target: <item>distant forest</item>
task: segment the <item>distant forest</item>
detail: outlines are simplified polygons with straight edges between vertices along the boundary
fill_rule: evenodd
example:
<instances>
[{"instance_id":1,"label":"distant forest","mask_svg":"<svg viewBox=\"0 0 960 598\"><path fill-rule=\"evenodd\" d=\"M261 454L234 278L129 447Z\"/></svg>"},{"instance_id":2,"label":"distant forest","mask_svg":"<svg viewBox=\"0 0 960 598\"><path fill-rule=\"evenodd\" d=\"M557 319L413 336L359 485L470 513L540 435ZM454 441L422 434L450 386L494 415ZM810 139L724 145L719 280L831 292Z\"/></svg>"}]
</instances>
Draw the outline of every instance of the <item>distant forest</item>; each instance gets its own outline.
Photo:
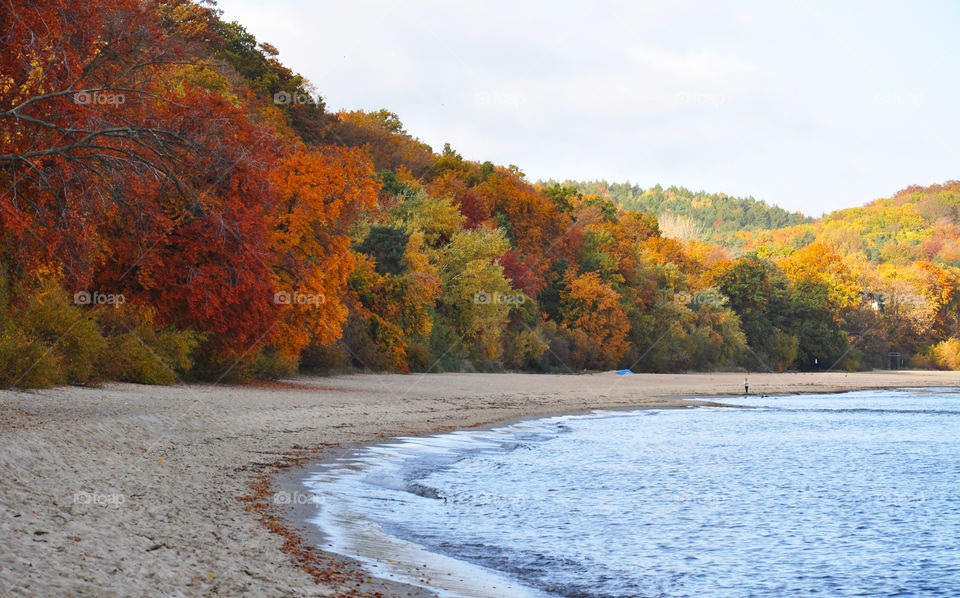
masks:
<instances>
[{"instance_id":1,"label":"distant forest","mask_svg":"<svg viewBox=\"0 0 960 598\"><path fill-rule=\"evenodd\" d=\"M688 217L698 224L705 240L737 245L736 232L766 229L775 229L812 222L812 218L751 198L732 197L723 193L694 192L682 187L672 186L665 189L659 185L645 188L628 183L610 183L602 181L565 181L561 185L573 187L584 194L602 196L608 198L624 209L651 213L659 217L668 215ZM555 184L554 180L546 184Z\"/></svg>"}]
</instances>

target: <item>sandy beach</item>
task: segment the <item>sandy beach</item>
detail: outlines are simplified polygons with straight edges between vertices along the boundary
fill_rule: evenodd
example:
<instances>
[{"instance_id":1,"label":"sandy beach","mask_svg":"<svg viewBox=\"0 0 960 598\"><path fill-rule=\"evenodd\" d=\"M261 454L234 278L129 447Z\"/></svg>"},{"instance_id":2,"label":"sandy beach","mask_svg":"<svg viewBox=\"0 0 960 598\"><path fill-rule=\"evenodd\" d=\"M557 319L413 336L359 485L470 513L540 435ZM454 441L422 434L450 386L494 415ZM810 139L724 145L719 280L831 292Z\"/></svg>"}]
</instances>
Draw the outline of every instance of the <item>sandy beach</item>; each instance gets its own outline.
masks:
<instances>
[{"instance_id":1,"label":"sandy beach","mask_svg":"<svg viewBox=\"0 0 960 598\"><path fill-rule=\"evenodd\" d=\"M277 504L276 495L317 459L329 459L356 445L379 442L397 435L424 434L515 419L604 408L685 407L691 398L742 394L743 373L620 376L606 373L579 376L508 374L357 375L328 378L300 378L286 382L243 386L181 385L166 388L113 383L100 388L64 388L35 392L0 391L0 539L0 595L46 596L215 595L288 596L379 595L388 596L429 595L421 590L382 580L310 545L322 541L301 523L305 506ZM833 392L870 388L960 386L957 372L898 371L861 373L751 374L751 393Z\"/></svg>"}]
</instances>

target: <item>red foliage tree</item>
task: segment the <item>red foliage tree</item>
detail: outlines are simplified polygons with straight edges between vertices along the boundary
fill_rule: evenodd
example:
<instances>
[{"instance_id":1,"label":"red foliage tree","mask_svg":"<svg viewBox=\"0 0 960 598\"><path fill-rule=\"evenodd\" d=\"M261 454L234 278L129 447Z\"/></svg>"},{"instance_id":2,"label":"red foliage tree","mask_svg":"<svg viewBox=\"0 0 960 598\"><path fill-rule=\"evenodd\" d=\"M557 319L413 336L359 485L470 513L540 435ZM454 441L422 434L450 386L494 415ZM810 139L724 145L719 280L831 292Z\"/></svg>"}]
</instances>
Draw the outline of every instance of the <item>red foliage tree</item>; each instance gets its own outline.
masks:
<instances>
[{"instance_id":1,"label":"red foliage tree","mask_svg":"<svg viewBox=\"0 0 960 598\"><path fill-rule=\"evenodd\" d=\"M69 285L79 289L91 284L128 295L128 300L154 305L162 322L207 332L208 348L241 354L259 343L274 321L266 217L274 199L267 175L279 148L274 132L252 125L246 112L217 94L191 83L184 71L190 59L182 41L161 24L156 5L135 0L103 1L56 0L24 4L0 0L0 160L0 182L5 193L0 204L0 262L13 265L13 275L22 277L43 264L64 270Z\"/></svg>"}]
</instances>

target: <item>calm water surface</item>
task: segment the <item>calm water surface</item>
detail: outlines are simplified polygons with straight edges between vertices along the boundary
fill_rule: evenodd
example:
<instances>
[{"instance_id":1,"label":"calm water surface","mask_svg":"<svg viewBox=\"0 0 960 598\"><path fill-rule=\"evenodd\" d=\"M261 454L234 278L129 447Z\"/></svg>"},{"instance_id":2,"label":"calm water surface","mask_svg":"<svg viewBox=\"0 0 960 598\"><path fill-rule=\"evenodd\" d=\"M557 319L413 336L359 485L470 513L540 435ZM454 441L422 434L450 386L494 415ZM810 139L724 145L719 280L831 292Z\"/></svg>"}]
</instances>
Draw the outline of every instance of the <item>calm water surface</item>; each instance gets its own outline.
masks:
<instances>
[{"instance_id":1,"label":"calm water surface","mask_svg":"<svg viewBox=\"0 0 960 598\"><path fill-rule=\"evenodd\" d=\"M309 483L323 502L317 522L330 533L341 552L352 552L350 526L361 525L510 578L544 596L960 596L960 395L955 388L935 391L889 391L730 400L753 409L718 408L610 413L552 418L490 431L461 432L365 449L354 458L316 474Z\"/></svg>"}]
</instances>

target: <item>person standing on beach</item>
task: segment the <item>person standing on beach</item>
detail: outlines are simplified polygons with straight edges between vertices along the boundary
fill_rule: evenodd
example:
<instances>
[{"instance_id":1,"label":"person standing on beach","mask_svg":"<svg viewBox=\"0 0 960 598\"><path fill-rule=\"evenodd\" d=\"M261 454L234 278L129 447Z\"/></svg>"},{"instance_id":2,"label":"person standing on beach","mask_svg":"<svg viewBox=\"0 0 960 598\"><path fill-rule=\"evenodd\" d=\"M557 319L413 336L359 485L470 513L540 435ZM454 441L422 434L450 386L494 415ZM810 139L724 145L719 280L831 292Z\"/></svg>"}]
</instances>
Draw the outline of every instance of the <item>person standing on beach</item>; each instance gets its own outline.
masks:
<instances>
[{"instance_id":1,"label":"person standing on beach","mask_svg":"<svg viewBox=\"0 0 960 598\"><path fill-rule=\"evenodd\" d=\"M745 377L744 383L745 395L749 395L749 381L747 377Z\"/></svg>"}]
</instances>

